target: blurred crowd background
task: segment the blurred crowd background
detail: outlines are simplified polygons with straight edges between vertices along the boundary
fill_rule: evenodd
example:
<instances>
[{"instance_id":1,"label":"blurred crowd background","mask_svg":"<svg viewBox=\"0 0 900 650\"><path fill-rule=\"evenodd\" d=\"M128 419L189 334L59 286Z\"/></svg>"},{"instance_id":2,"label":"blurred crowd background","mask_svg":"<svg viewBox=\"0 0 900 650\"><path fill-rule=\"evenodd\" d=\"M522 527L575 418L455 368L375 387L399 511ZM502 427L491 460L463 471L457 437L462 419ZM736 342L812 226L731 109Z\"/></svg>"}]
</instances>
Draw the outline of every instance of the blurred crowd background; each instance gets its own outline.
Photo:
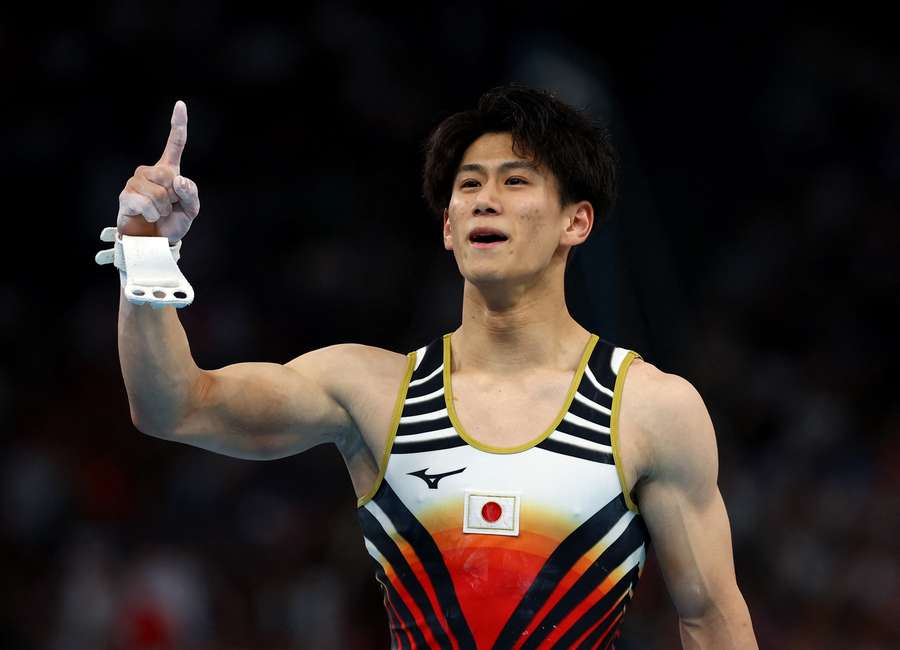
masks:
<instances>
[{"instance_id":1,"label":"blurred crowd background","mask_svg":"<svg viewBox=\"0 0 900 650\"><path fill-rule=\"evenodd\" d=\"M458 326L462 281L420 194L421 144L432 126L451 112L471 107L485 89L511 80L550 89L609 125L622 156L622 196L610 220L597 227L568 270L567 290L573 316L601 337L638 351L658 368L687 377L703 395L718 433L721 491L730 513L737 575L762 648L877 650L900 646L900 511L897 305L900 228L900 52L891 23L856 7L839 14L790 10L773 1L683 13L529 1L501 5L436 3L396 12L361 2L311 2L286 13L210 1L159 4L133 1L39 9L29 19L0 18L0 67L5 89L2 167L6 199L7 255L19 260L0 280L0 416L5 438L0 450L0 648L85 649L387 648L386 617L354 514L355 499L337 450L325 446L278 462L245 462L141 435L132 425L117 355L118 276L112 268L94 265L100 229L115 223L118 194L137 164L153 164L161 154L174 100L187 101L190 133L181 171L199 184L202 210L183 244L181 267L196 289L195 303L179 313L198 365L210 369L241 361L283 362L316 347L351 341L407 352ZM618 649L679 649L677 618L651 553Z\"/></svg>"}]
</instances>

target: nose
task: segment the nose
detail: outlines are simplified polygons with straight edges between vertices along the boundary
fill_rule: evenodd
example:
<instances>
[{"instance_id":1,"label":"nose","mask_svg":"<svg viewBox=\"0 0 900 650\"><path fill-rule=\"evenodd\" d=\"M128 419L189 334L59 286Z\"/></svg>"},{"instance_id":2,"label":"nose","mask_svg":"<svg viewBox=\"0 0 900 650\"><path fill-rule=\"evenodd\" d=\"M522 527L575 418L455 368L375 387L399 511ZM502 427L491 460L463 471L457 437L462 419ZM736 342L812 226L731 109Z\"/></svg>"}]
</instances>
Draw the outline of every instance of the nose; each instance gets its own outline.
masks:
<instances>
[{"instance_id":1,"label":"nose","mask_svg":"<svg viewBox=\"0 0 900 650\"><path fill-rule=\"evenodd\" d=\"M490 184L485 184L476 197L475 203L473 207L473 215L498 214L503 211L495 192Z\"/></svg>"}]
</instances>

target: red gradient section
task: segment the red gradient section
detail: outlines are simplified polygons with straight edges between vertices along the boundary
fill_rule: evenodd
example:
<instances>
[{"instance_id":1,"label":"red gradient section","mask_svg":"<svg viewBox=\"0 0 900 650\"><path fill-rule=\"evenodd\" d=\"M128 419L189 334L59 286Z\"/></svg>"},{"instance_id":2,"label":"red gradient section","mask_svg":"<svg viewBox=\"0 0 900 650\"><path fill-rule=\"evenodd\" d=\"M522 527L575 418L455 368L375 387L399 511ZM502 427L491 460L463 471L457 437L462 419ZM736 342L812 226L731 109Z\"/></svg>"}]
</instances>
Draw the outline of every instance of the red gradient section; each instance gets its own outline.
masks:
<instances>
[{"instance_id":1,"label":"red gradient section","mask_svg":"<svg viewBox=\"0 0 900 650\"><path fill-rule=\"evenodd\" d=\"M546 537L524 531L517 537L476 534L464 534L458 529L435 533L434 538L442 552L464 615L479 647L490 647L558 542Z\"/></svg>"}]
</instances>

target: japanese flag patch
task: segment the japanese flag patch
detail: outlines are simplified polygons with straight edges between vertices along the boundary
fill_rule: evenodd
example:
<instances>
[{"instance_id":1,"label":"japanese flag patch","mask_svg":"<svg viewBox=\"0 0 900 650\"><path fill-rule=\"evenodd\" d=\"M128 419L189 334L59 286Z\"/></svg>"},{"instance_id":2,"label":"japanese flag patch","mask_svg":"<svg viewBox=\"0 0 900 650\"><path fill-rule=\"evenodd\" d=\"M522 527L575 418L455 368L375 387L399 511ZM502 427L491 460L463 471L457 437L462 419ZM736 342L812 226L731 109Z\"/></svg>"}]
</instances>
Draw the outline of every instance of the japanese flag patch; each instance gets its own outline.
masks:
<instances>
[{"instance_id":1,"label":"japanese flag patch","mask_svg":"<svg viewBox=\"0 0 900 650\"><path fill-rule=\"evenodd\" d=\"M514 536L519 536L520 493L498 492L479 490L465 490L464 519L463 533L471 533Z\"/></svg>"}]
</instances>

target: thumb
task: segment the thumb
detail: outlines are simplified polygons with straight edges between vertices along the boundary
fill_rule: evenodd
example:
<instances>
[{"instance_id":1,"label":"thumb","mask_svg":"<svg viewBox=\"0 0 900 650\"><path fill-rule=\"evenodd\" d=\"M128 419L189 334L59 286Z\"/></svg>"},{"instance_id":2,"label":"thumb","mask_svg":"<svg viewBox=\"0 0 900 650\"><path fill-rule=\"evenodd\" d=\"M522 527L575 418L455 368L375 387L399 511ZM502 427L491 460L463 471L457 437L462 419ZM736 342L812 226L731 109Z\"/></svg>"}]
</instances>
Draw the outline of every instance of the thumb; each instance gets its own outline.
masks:
<instances>
[{"instance_id":1,"label":"thumb","mask_svg":"<svg viewBox=\"0 0 900 650\"><path fill-rule=\"evenodd\" d=\"M177 169L180 167L180 159L187 140L187 112L186 105L183 101L179 100L175 103L170 123L171 124L170 133L162 156L157 164L173 166Z\"/></svg>"},{"instance_id":2,"label":"thumb","mask_svg":"<svg viewBox=\"0 0 900 650\"><path fill-rule=\"evenodd\" d=\"M179 202L186 216L191 219L195 218L199 212L200 206L197 184L188 178L178 175L173 179L173 188L179 199Z\"/></svg>"}]
</instances>

